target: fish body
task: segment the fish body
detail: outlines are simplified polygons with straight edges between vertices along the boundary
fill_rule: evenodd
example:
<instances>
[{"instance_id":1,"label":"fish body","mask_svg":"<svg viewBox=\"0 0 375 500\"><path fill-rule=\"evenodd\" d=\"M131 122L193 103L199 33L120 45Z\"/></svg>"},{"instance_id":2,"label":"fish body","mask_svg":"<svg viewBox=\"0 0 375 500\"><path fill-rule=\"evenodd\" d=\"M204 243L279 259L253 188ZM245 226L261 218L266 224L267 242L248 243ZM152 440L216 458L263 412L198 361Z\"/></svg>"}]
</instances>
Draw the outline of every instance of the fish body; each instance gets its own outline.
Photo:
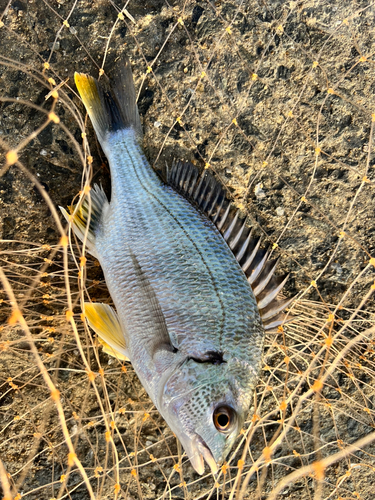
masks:
<instances>
[{"instance_id":1,"label":"fish body","mask_svg":"<svg viewBox=\"0 0 375 500\"><path fill-rule=\"evenodd\" d=\"M76 208L72 218L64 211L78 236L84 239L85 225L90 225L87 234L87 248L100 262L117 314L108 305L85 304L85 312L89 322L112 354L130 360L140 380L156 407L180 440L192 464L198 473L204 473L204 458L214 473L228 454L249 410L261 363L264 335L264 326L257 301L248 278L217 227L205 213L160 178L148 163L141 146L141 132L129 60L124 60L111 90L103 89L95 79L76 73L76 83L110 166L112 190L110 204L101 188L92 189L91 200ZM177 164L174 175L181 181L187 171L192 172L192 165Z\"/></svg>"}]
</instances>

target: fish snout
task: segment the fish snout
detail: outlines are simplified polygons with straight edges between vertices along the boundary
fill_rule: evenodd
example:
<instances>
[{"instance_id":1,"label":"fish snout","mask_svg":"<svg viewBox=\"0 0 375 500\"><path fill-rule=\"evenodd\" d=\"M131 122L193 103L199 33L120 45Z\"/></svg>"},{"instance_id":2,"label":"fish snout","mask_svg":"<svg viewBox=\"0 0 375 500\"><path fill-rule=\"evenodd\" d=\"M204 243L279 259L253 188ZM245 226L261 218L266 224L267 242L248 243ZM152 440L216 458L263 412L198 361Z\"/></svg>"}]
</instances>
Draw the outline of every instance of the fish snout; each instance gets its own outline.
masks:
<instances>
[{"instance_id":1,"label":"fish snout","mask_svg":"<svg viewBox=\"0 0 375 500\"><path fill-rule=\"evenodd\" d=\"M217 473L219 467L212 454L208 447L204 441L200 436L196 435L191 441L191 445L188 451L188 447L184 448L186 450L192 465L198 474L203 475L205 470L205 466L204 461L208 464L213 474Z\"/></svg>"}]
</instances>

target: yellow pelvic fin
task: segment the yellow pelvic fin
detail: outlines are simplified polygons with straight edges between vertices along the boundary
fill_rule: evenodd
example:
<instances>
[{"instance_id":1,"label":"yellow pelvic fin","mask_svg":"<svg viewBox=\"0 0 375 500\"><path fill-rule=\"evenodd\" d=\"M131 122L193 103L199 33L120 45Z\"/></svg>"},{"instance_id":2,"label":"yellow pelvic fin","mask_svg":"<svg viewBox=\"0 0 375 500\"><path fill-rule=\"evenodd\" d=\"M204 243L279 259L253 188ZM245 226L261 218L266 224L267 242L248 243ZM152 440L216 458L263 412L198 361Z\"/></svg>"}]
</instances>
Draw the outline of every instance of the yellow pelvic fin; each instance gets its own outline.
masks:
<instances>
[{"instance_id":1,"label":"yellow pelvic fin","mask_svg":"<svg viewBox=\"0 0 375 500\"><path fill-rule=\"evenodd\" d=\"M120 325L118 317L116 313L112 307L106 304L100 303L84 303L84 312L90 326L98 336L100 342L103 346L104 352L123 361L130 361L128 355L126 347L124 334Z\"/></svg>"}]
</instances>

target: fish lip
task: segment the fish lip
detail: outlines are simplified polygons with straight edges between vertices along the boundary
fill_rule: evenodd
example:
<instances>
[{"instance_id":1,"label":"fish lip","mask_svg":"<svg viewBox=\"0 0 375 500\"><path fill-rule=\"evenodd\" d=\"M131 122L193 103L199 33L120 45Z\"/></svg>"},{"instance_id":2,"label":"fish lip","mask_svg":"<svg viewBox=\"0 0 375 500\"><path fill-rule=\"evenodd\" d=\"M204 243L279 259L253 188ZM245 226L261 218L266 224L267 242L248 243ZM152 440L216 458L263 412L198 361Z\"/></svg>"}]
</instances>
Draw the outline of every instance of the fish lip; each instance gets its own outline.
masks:
<instances>
[{"instance_id":1,"label":"fish lip","mask_svg":"<svg viewBox=\"0 0 375 500\"><path fill-rule=\"evenodd\" d=\"M167 409L173 400L166 405L163 399L164 392L167 381L172 374L167 370L160 382L160 390L157 399L157 407L171 429L179 439L189 459L192 466L199 475L203 475L205 470L204 460L208 464L213 474L216 474L219 466L215 460L209 448L204 440L200 435L195 433L192 435L180 426L177 426L175 422L170 418L171 410ZM173 412L178 419L179 412L175 409ZM180 366L186 361L184 358L180 364Z\"/></svg>"},{"instance_id":2,"label":"fish lip","mask_svg":"<svg viewBox=\"0 0 375 500\"><path fill-rule=\"evenodd\" d=\"M212 454L204 440L198 435L196 435L193 440L191 448L193 452L191 456L189 456L191 463L198 474L202 475L205 469L204 460L208 464L213 474L216 474L218 470L218 465L215 460Z\"/></svg>"}]
</instances>

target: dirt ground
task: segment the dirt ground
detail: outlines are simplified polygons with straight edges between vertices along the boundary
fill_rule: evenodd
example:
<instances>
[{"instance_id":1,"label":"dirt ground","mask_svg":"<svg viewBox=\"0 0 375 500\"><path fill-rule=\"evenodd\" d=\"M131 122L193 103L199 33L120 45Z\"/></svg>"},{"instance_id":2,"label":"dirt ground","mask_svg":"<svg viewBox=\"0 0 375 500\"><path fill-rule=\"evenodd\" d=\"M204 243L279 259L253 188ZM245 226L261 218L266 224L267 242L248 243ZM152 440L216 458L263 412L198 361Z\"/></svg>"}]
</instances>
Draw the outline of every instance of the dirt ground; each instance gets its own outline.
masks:
<instances>
[{"instance_id":1,"label":"dirt ground","mask_svg":"<svg viewBox=\"0 0 375 500\"><path fill-rule=\"evenodd\" d=\"M375 426L374 305L371 293L375 277L374 184L375 10L372 1L332 0L281 1L137 0L123 4L111 1L33 0L0 0L0 253L2 288L0 298L0 478L4 498L51 499L83 499L94 498L273 499L372 499L375 486L375 447L372 435ZM291 274L284 293L299 296L293 311L299 319L279 333L267 336L264 363L252 412L227 464L216 479L210 473L200 477L193 471L171 431L157 413L129 364L107 357L80 317L80 301L84 296L104 302L110 301L98 262L89 257L83 270L74 238L67 255L59 242L65 225L56 207L70 205L86 182L102 184L110 197L109 169L73 84L75 70L97 76L109 72L123 52L131 58L144 134L144 149L151 164L160 171L175 158L188 160L214 171L274 255L282 255L278 272ZM17 150L18 162L8 166L5 154ZM60 395L59 405L55 404L47 374ZM82 471L71 459L72 448L82 465ZM59 118L59 124L47 119L51 109ZM20 308L25 324L11 313ZM73 310L75 316L67 321L65 310ZM58 98L50 94L57 85ZM361 439L360 450L352 446Z\"/></svg>"}]
</instances>

